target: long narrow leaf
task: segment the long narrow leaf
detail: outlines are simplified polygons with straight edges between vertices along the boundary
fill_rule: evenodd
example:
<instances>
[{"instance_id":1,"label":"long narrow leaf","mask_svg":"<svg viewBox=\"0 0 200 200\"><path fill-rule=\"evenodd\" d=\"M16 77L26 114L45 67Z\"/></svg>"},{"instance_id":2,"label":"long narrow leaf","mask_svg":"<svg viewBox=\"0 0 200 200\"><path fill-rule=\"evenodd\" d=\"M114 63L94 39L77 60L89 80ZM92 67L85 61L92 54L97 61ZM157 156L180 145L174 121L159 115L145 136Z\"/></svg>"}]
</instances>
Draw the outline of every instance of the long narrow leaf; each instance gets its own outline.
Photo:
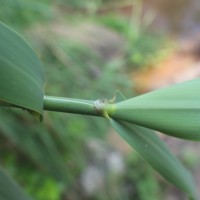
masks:
<instances>
[{"instance_id":1,"label":"long narrow leaf","mask_svg":"<svg viewBox=\"0 0 200 200\"><path fill-rule=\"evenodd\" d=\"M175 137L192 140L200 140L200 91L199 93L200 85L200 79L194 79L196 80L189 81L182 83L163 89L158 90L130 99L123 101L111 106L112 108L109 116L113 118L130 122L148 128L156 130Z\"/></svg>"},{"instance_id":2,"label":"long narrow leaf","mask_svg":"<svg viewBox=\"0 0 200 200\"><path fill-rule=\"evenodd\" d=\"M30 46L26 42L22 37L21 37L14 31L4 24L0 22L0 104L6 105L5 103L11 104L15 106L21 107L42 115L43 109L44 85L44 75L41 62Z\"/></svg>"},{"instance_id":3,"label":"long narrow leaf","mask_svg":"<svg viewBox=\"0 0 200 200\"><path fill-rule=\"evenodd\" d=\"M0 168L0 200L33 200L32 198L28 197L25 193L16 182L15 182Z\"/></svg>"},{"instance_id":4,"label":"long narrow leaf","mask_svg":"<svg viewBox=\"0 0 200 200\"><path fill-rule=\"evenodd\" d=\"M110 119L111 124L116 131L136 150L141 157L145 160L158 172L167 180L185 192L193 199L197 199L194 183L191 175L175 157L171 153L168 149L163 141L157 136L155 132L149 129L141 127L136 125L121 121L117 121L112 119Z\"/></svg>"}]
</instances>

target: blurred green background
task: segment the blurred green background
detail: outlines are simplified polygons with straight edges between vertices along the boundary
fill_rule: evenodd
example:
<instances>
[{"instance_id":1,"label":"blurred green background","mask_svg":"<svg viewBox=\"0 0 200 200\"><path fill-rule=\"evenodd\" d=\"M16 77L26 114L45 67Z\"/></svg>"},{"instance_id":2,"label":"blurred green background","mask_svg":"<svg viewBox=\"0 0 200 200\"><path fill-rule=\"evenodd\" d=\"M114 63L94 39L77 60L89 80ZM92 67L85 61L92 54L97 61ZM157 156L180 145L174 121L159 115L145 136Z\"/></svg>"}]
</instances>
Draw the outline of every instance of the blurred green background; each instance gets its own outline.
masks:
<instances>
[{"instance_id":1,"label":"blurred green background","mask_svg":"<svg viewBox=\"0 0 200 200\"><path fill-rule=\"evenodd\" d=\"M168 38L160 31L156 30L151 26L155 19L155 12L151 9L146 9L145 4L140 1L90 0L42 0L38 1L32 0L0 0L0 20L8 24L28 40L43 62L46 75L46 94L50 95L88 99L110 98L118 89L128 97L136 95L134 81L132 73L147 69L169 53L172 45ZM172 188L154 173L152 169L121 141L110 129L109 125L103 119L69 114L46 112L42 123L38 123L27 112L16 109L0 108L0 163L24 188L34 198L40 200L122 200L156 200L165 199L164 195ZM185 159L189 166L193 166L196 161L195 159ZM181 195L173 187L173 192Z\"/></svg>"}]
</instances>

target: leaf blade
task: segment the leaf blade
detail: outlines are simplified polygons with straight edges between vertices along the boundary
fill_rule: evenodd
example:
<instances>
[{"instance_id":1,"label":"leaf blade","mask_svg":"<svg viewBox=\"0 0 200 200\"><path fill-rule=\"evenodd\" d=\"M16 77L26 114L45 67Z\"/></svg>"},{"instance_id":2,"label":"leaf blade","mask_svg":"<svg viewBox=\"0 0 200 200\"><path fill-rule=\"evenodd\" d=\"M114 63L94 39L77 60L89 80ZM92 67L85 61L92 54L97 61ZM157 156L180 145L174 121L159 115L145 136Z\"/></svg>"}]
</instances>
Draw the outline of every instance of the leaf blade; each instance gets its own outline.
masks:
<instances>
[{"instance_id":1,"label":"leaf blade","mask_svg":"<svg viewBox=\"0 0 200 200\"><path fill-rule=\"evenodd\" d=\"M21 36L20 37L17 33L1 22L0 23L0 100L6 103L32 111L42 115L43 109L44 83L44 74L41 63L37 56L32 49Z\"/></svg>"},{"instance_id":2,"label":"leaf blade","mask_svg":"<svg viewBox=\"0 0 200 200\"><path fill-rule=\"evenodd\" d=\"M115 130L119 133L121 137L125 139L137 152L141 157L145 160L158 172L167 180L182 190L190 195L193 199L197 199L197 195L195 189L194 183L191 175L190 174L177 159L173 156L164 143L152 130L141 127L136 125L121 121L117 121L112 119L110 119L111 124Z\"/></svg>"},{"instance_id":3,"label":"leaf blade","mask_svg":"<svg viewBox=\"0 0 200 200\"><path fill-rule=\"evenodd\" d=\"M2 168L0 168L0 199L3 200L34 200L31 198L27 196L29 195L25 194L25 193L16 182L15 182L6 174Z\"/></svg>"},{"instance_id":4,"label":"leaf blade","mask_svg":"<svg viewBox=\"0 0 200 200\"><path fill-rule=\"evenodd\" d=\"M200 79L196 79L194 80L185 82L180 84L148 93L137 97L120 102L115 105L115 110L109 115L113 118L130 122L132 122L137 125L156 130L169 135L180 138L184 139L193 140L200 140L200 94L198 91L200 87Z\"/></svg>"}]
</instances>

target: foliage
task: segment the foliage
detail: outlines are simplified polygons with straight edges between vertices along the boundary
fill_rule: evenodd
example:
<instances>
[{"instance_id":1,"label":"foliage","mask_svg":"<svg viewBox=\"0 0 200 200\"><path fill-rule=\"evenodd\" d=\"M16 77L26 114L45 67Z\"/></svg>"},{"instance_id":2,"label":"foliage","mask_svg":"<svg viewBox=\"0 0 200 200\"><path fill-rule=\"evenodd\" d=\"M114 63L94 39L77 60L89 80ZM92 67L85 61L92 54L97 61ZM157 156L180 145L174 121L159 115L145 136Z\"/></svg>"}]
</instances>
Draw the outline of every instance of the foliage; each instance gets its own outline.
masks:
<instances>
[{"instance_id":1,"label":"foliage","mask_svg":"<svg viewBox=\"0 0 200 200\"><path fill-rule=\"evenodd\" d=\"M128 166L127 170L128 172L126 181L130 186L131 187L135 182L136 191L128 198L131 199L136 199L147 200L145 199L154 200L159 200L163 198L163 197L160 192L160 186L155 175L155 173L153 173L153 169L150 166L146 165L144 160L140 159L137 154L136 152L132 152L128 157L127 160Z\"/></svg>"},{"instance_id":2,"label":"foliage","mask_svg":"<svg viewBox=\"0 0 200 200\"><path fill-rule=\"evenodd\" d=\"M52 15L51 7L49 6L51 2L52 1L47 0L35 1L17 0L13 1L14 0L9 0L3 1L5 0L0 0L0 6L1 4L0 13L0 20L8 24L12 24L12 26L14 25L17 27L21 26L19 27L29 26L33 23L43 19L44 20L50 19Z\"/></svg>"},{"instance_id":3,"label":"foliage","mask_svg":"<svg viewBox=\"0 0 200 200\"><path fill-rule=\"evenodd\" d=\"M126 64L131 71L132 68L137 69L150 66L158 59L162 57L167 53L168 46L166 38L162 37L158 30L157 32L152 32L149 27L151 23L151 19L148 23L143 22L145 17L142 18L142 14L129 20L115 14L116 15L111 15L103 16L98 20L103 24L114 30L122 35L125 39L126 44L125 57L124 57ZM153 13L149 16L149 18L153 17ZM137 19L135 22L135 18Z\"/></svg>"},{"instance_id":4,"label":"foliage","mask_svg":"<svg viewBox=\"0 0 200 200\"><path fill-rule=\"evenodd\" d=\"M1 114L0 130L2 141L6 141L7 145L3 143L1 146L6 148L1 152L1 162L26 189L33 196L38 199L59 199L63 193L71 193L72 189L77 194L77 181L86 164L87 156L83 149L84 144L90 136L103 137L108 130L108 126L103 120L89 117L75 116L53 113L45 113L44 119L43 123L34 122L32 118L28 114L15 109L3 108ZM46 77L45 93L60 96L68 96L76 98L92 99L103 98L110 96L110 92L119 89L129 96L130 95L131 85L127 77L125 64L137 66L142 66L149 62L153 52L157 49L161 40L157 40L144 30L137 32L135 28L139 28L132 24L128 23L120 18L115 18L107 16L103 19L96 18L95 20L115 30L124 37L127 45L126 52L124 58L115 58L111 60L104 60L92 49L80 41L69 38L60 38L58 35L53 42L50 34L45 33L43 38L37 37L33 38L33 44L40 54L40 56L44 62ZM48 19L52 13L50 13L51 7L46 1L28 3L23 0L18 0L14 3L10 1L2 2L0 12L0 18L9 24L14 20L17 27L32 25L39 20ZM138 185L136 195L138 199L145 199L149 186L145 189L145 185L149 182L154 183L151 189L157 194L159 189L155 179L150 171L146 176L146 181L140 183L136 172L134 173L135 177L132 178L132 168L127 171L127 179L133 184ZM101 2L96 0L93 8L88 4L83 5L83 1L71 1L70 7L76 6L80 8L85 6L94 11ZM126 192L119 189L120 193L117 199L121 196L129 198ZM69 6L70 2L58 1L63 5ZM15 97L12 99L17 99L23 102L23 98ZM188 186L188 194L193 190ZM16 161L19 167L13 167ZM182 189L187 191L187 187L185 185ZM64 55L68 58L63 60L62 55ZM18 89L18 95L23 93ZM152 199L157 198L152 193ZM10 152L17 152L11 156ZM174 171L169 169L169 174ZM94 199L101 198L97 195ZM184 172L180 177L184 178ZM26 58L23 54L22 60ZM44 87L42 81L40 86ZM180 182L178 178L174 181ZM144 56L142 52L147 52ZM31 103L31 101L26 101L26 103ZM5 105L5 101L0 103ZM181 182L184 186L185 181ZM33 67L29 69L35 70Z\"/></svg>"},{"instance_id":5,"label":"foliage","mask_svg":"<svg viewBox=\"0 0 200 200\"><path fill-rule=\"evenodd\" d=\"M116 121L110 118L111 123L114 128L145 160L168 181L174 184L181 189L186 192L195 199L197 198L194 185L193 180L190 174L173 156L165 145L160 139L152 130L148 129L132 124L120 121Z\"/></svg>"},{"instance_id":6,"label":"foliage","mask_svg":"<svg viewBox=\"0 0 200 200\"><path fill-rule=\"evenodd\" d=\"M82 150L85 142L90 136L103 137L108 129L107 124L101 119L95 119L90 117L70 116L54 113L46 113L42 124L33 122L33 119L26 113L8 109L1 109L1 113L2 119L0 125L0 134L5 136L3 140L10 141L11 146L16 148L17 155L22 158L28 163L28 167L21 161L18 162L18 166L11 170L9 166L13 166L13 162L7 160L7 153L4 157L2 154L2 162L5 167L9 169L19 182L25 186L27 190L37 199L50 199L48 190L46 185L49 181L48 177L49 173L53 178L51 184L55 186L53 190L58 199L63 192L62 188L63 186L66 192L75 190L74 184L79 178L81 172L85 165L86 159L85 152ZM85 50L84 44L67 40L60 42L58 38L56 44L52 46L50 38L46 37L47 38L36 47L44 50L42 56L45 63L45 69L47 82L46 89L47 93L63 96L67 96L87 98L98 98L106 96L110 96L110 91L115 91L118 87L125 91L125 93L129 93L130 89L130 84L127 80L126 76L121 68L120 64L102 62L90 49ZM59 55L55 55L54 48L58 48L65 54L69 55L69 64L65 65L61 61ZM19 171L22 167L27 172L20 171L24 176L18 176ZM5 148L10 152L13 150L9 146ZM70 65L74 66L70 71ZM77 74L80 74L79 78L77 80ZM38 187L38 181L40 181L40 187ZM34 174L38 174L35 179ZM59 189L58 185L61 185L61 189ZM95 75L96 70L98 74Z\"/></svg>"},{"instance_id":7,"label":"foliage","mask_svg":"<svg viewBox=\"0 0 200 200\"><path fill-rule=\"evenodd\" d=\"M200 79L195 79L174 86L162 89L146 94L124 101L117 104L115 110L110 116L113 117L131 122L141 126L160 131L171 136L189 140L194 140L199 141L199 120L198 120L200 116L199 112L200 106L200 95L196 91L200 84Z\"/></svg>"},{"instance_id":8,"label":"foliage","mask_svg":"<svg viewBox=\"0 0 200 200\"><path fill-rule=\"evenodd\" d=\"M0 191L0 195L1 199L8 199L27 200L31 200L31 198L29 198L15 182L1 169L0 170L0 184L1 186Z\"/></svg>"},{"instance_id":9,"label":"foliage","mask_svg":"<svg viewBox=\"0 0 200 200\"><path fill-rule=\"evenodd\" d=\"M37 58L34 52L25 42L22 38L12 31L6 26L2 23L0 23L0 37L5 39L0 43L0 53L1 55L0 62L3 67L0 68L1 80L5 83L0 85L1 94L0 97L1 101L7 103L35 112L35 114L42 115L43 106L42 102L44 94L44 76L41 62ZM24 55L23 59L20 55ZM29 84L25 83L29 82Z\"/></svg>"}]
</instances>

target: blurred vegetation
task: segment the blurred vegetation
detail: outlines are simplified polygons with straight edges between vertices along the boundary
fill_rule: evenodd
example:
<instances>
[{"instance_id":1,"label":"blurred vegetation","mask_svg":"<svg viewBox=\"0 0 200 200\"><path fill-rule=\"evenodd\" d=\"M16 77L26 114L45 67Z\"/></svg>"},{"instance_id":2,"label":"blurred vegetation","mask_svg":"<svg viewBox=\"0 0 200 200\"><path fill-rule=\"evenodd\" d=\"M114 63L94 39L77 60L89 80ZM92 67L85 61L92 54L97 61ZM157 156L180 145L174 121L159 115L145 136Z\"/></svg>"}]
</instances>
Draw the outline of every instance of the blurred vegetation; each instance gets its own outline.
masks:
<instances>
[{"instance_id":1,"label":"blurred vegetation","mask_svg":"<svg viewBox=\"0 0 200 200\"><path fill-rule=\"evenodd\" d=\"M5 0L0 0L1 9L0 10L0 17L1 21L2 21L13 26L20 27L24 27L29 26L33 23L41 20L45 20L50 19L51 15L52 17L52 12L50 4L48 3L52 2L48 0L34 1L18 0L12 1L14 0L9 0L3 1Z\"/></svg>"},{"instance_id":2,"label":"blurred vegetation","mask_svg":"<svg viewBox=\"0 0 200 200\"><path fill-rule=\"evenodd\" d=\"M0 20L15 28L26 37L42 59L46 74L46 94L51 95L89 99L96 99L104 97L112 97L113 93L118 89L128 96L133 96L132 83L129 77L129 71L146 66L151 61L160 56L159 49L164 42L163 38L148 32L147 24L144 29L138 26L137 16L132 15L131 19L117 15L116 13L98 14L98 8L114 1L88 0L59 0L55 1L47 0L36 1L16 0L0 0ZM27 112L16 109L0 108L0 162L21 184L32 196L39 200L78 199L84 199L84 193L81 188L79 181L83 171L87 165L88 156L85 147L86 142L92 137L103 139L109 130L108 124L103 119L50 112L45 114L43 123L35 122ZM118 199L157 200L161 198L158 182L150 168L133 153L126 161L127 169L123 179L109 186L109 188L115 187L117 194L107 191L103 195L98 193L90 199ZM106 47L102 50L87 44L87 40L74 36L67 33L68 37L52 31L61 22L61 28L76 27L76 33L80 32L79 36L88 33L83 31L80 25L95 24L95 26L121 37L122 50L117 54L107 56ZM94 35L98 33L98 28Z\"/></svg>"},{"instance_id":3,"label":"blurred vegetation","mask_svg":"<svg viewBox=\"0 0 200 200\"><path fill-rule=\"evenodd\" d=\"M151 21L145 23L150 23L140 27L133 21L127 20L128 19L122 17L116 16L105 16L100 19L104 25L110 28L111 28L119 33L125 38L126 46L125 57L126 65L126 67L127 65L129 70L142 69L140 68L149 66L148 67L152 65L159 59L163 57L163 55L167 53L167 42L166 38L164 38L158 33L153 32L148 29L148 27L151 23ZM142 19L141 22L142 24Z\"/></svg>"}]
</instances>

